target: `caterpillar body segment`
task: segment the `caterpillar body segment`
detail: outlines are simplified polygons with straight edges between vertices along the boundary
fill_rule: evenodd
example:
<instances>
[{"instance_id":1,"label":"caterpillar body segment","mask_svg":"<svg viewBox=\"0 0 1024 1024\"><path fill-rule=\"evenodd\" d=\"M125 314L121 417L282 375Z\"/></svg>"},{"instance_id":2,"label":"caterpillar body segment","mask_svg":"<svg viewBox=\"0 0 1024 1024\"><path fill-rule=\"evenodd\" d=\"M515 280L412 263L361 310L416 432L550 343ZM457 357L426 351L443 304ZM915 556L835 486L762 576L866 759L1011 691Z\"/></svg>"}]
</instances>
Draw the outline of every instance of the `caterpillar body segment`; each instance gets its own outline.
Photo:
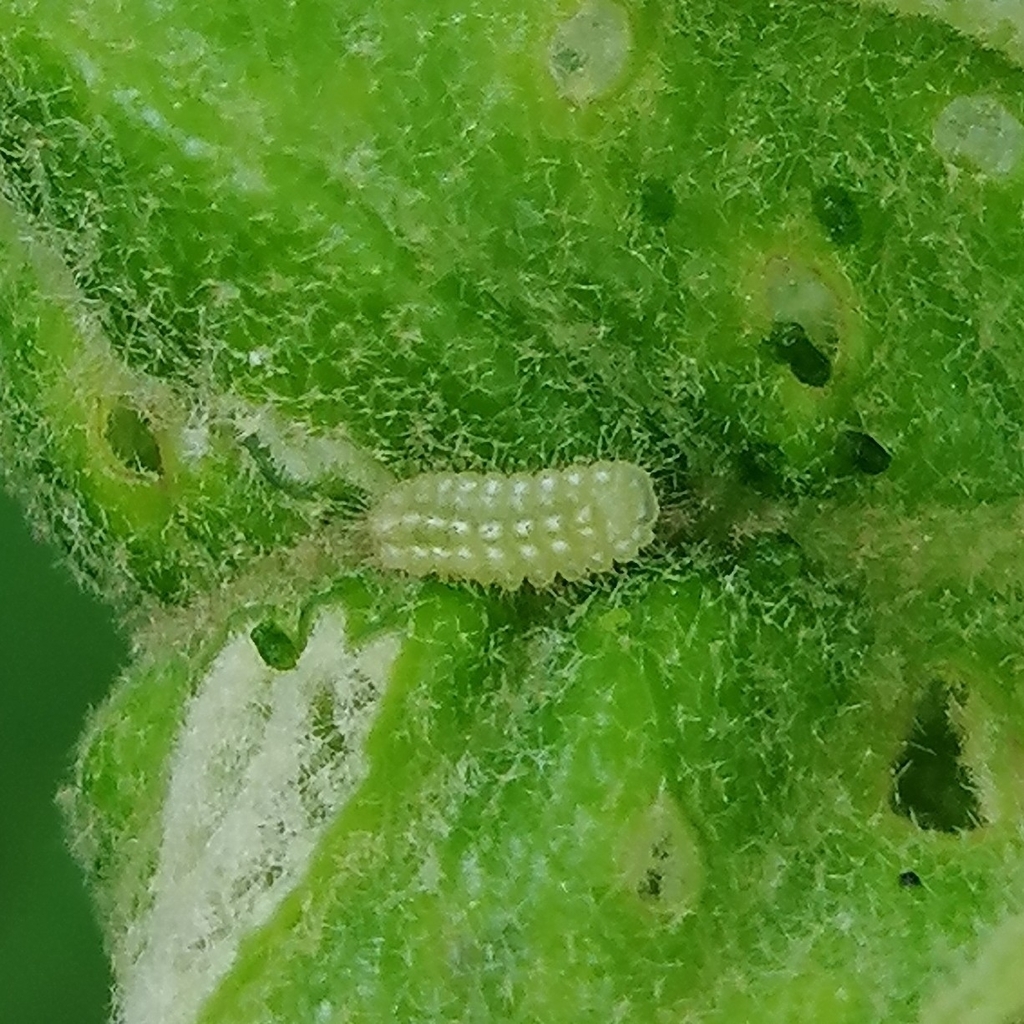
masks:
<instances>
[{"instance_id":1,"label":"caterpillar body segment","mask_svg":"<svg viewBox=\"0 0 1024 1024\"><path fill-rule=\"evenodd\" d=\"M368 514L368 529L376 561L383 567L421 576L430 574L516 588L525 580L540 587L550 585L557 575L570 581L610 569L614 563L629 561L651 540L659 509L651 478L642 468L625 461L607 461L530 473L427 473L408 479L391 489Z\"/></svg>"}]
</instances>

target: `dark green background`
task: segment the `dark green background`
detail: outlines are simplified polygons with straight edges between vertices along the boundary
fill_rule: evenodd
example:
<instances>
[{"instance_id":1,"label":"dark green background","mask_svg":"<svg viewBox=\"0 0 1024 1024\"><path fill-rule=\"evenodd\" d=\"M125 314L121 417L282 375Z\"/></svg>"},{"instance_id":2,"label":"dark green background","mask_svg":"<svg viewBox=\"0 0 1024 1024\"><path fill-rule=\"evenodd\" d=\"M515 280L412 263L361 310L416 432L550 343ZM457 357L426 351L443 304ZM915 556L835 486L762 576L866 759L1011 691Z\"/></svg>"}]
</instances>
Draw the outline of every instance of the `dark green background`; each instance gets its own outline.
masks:
<instances>
[{"instance_id":1,"label":"dark green background","mask_svg":"<svg viewBox=\"0 0 1024 1024\"><path fill-rule=\"evenodd\" d=\"M33 539L20 508L0 491L0 1024L99 1024L108 1018L110 975L81 875L68 852L54 795L68 773L75 744L89 707L101 700L127 656L126 642L116 633L110 613L78 591L67 572L56 566L54 553Z\"/></svg>"}]
</instances>

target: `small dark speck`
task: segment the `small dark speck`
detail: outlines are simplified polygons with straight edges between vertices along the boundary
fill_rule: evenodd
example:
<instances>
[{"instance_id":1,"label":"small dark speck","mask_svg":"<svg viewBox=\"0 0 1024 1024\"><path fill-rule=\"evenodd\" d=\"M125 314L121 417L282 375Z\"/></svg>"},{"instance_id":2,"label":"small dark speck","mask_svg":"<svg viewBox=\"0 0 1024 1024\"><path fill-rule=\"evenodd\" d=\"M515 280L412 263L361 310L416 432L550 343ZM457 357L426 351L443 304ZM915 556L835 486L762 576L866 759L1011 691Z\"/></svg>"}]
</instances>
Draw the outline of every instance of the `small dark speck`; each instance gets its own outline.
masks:
<instances>
[{"instance_id":1,"label":"small dark speck","mask_svg":"<svg viewBox=\"0 0 1024 1024\"><path fill-rule=\"evenodd\" d=\"M899 878L899 885L904 888L914 888L922 886L922 881L919 875L914 870L908 870L900 873Z\"/></svg>"},{"instance_id":2,"label":"small dark speck","mask_svg":"<svg viewBox=\"0 0 1024 1024\"><path fill-rule=\"evenodd\" d=\"M638 886L638 892L642 897L655 898L661 897L663 877L662 873L652 868L647 870L644 878Z\"/></svg>"}]
</instances>

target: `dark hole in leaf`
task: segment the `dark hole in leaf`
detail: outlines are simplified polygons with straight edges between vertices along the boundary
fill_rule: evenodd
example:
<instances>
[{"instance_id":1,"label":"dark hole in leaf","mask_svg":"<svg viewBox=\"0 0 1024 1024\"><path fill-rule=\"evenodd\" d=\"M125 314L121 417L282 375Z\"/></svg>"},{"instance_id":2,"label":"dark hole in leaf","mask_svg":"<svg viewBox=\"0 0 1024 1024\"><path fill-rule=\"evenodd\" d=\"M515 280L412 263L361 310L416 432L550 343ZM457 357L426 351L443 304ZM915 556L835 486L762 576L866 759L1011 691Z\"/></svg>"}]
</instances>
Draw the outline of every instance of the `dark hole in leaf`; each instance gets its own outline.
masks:
<instances>
[{"instance_id":1,"label":"dark hole in leaf","mask_svg":"<svg viewBox=\"0 0 1024 1024\"><path fill-rule=\"evenodd\" d=\"M922 829L952 833L975 828L980 824L980 807L969 771L960 761L962 753L961 740L950 718L951 691L946 684L936 680L930 687L920 705L906 746L893 766L894 782L890 806L896 813L910 818Z\"/></svg>"},{"instance_id":2,"label":"dark hole in leaf","mask_svg":"<svg viewBox=\"0 0 1024 1024\"><path fill-rule=\"evenodd\" d=\"M846 431L842 438L843 454L853 468L862 473L870 475L877 475L886 471L891 464L892 456L880 443L868 434L856 431Z\"/></svg>"},{"instance_id":3,"label":"dark hole in leaf","mask_svg":"<svg viewBox=\"0 0 1024 1024\"><path fill-rule=\"evenodd\" d=\"M801 324L790 321L781 321L774 324L771 332L765 342L774 359L787 365L800 383L815 387L823 387L831 379L831 362L828 356L815 347Z\"/></svg>"},{"instance_id":4,"label":"dark hole in leaf","mask_svg":"<svg viewBox=\"0 0 1024 1024\"><path fill-rule=\"evenodd\" d=\"M912 870L907 870L900 873L899 878L899 885L904 888L915 888L922 886L922 881L918 874Z\"/></svg>"},{"instance_id":5,"label":"dark hole in leaf","mask_svg":"<svg viewBox=\"0 0 1024 1024\"><path fill-rule=\"evenodd\" d=\"M675 194L668 182L659 178L652 178L644 182L641 190L640 201L640 213L646 221L657 226L661 226L668 223L675 215L677 203Z\"/></svg>"},{"instance_id":6,"label":"dark hole in leaf","mask_svg":"<svg viewBox=\"0 0 1024 1024\"><path fill-rule=\"evenodd\" d=\"M834 243L843 246L852 245L860 239L862 231L862 223L856 200L851 192L839 185L829 185L816 189L812 194L812 212Z\"/></svg>"},{"instance_id":7,"label":"dark hole in leaf","mask_svg":"<svg viewBox=\"0 0 1024 1024\"><path fill-rule=\"evenodd\" d=\"M162 460L159 445L148 421L136 409L124 404L117 406L109 412L106 423L105 438L114 454L123 465L134 472L161 475L163 471Z\"/></svg>"},{"instance_id":8,"label":"dark hole in leaf","mask_svg":"<svg viewBox=\"0 0 1024 1024\"><path fill-rule=\"evenodd\" d=\"M284 630L271 620L265 620L253 628L250 633L251 638L265 664L277 670L287 670L293 668L297 663L300 653L298 646Z\"/></svg>"}]
</instances>

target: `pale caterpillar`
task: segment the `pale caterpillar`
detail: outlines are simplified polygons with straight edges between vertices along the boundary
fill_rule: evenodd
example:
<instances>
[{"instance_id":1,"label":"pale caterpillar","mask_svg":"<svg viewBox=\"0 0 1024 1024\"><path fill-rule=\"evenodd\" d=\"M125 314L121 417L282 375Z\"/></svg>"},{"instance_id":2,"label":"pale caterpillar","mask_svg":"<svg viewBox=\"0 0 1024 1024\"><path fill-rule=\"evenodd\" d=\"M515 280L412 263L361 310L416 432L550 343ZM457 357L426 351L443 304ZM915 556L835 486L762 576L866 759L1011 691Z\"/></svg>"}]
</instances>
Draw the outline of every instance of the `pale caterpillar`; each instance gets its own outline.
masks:
<instances>
[{"instance_id":1,"label":"pale caterpillar","mask_svg":"<svg viewBox=\"0 0 1024 1024\"><path fill-rule=\"evenodd\" d=\"M367 525L375 560L383 567L419 576L430 574L516 588L525 580L541 587L551 584L557 575L568 581L611 569L613 563L631 560L652 539L659 508L650 476L641 468L629 462L608 461L531 473L426 473L410 478L387 491L368 515Z\"/></svg>"}]
</instances>

